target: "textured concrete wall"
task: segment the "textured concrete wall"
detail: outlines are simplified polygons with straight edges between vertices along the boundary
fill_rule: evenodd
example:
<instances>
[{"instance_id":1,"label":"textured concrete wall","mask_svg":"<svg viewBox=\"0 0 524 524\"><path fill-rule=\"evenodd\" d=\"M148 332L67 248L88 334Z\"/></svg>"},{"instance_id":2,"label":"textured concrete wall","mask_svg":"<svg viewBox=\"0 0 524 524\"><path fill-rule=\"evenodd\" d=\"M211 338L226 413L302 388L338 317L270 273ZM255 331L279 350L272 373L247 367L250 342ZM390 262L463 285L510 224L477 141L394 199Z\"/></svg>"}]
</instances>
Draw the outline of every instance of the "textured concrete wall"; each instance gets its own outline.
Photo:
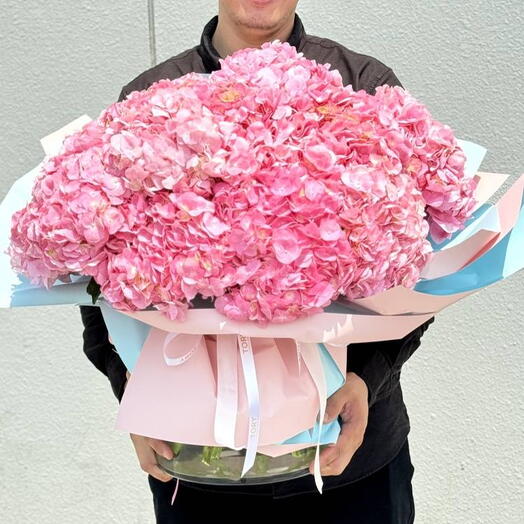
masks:
<instances>
[{"instance_id":1,"label":"textured concrete wall","mask_svg":"<svg viewBox=\"0 0 524 524\"><path fill-rule=\"evenodd\" d=\"M81 322L76 308L62 307L0 311L1 364L0 369L0 521L8 523L153 523L147 480L138 467L128 436L113 429L117 406L106 379L91 366L81 351ZM518 524L524 511L522 378L524 374L522 302L523 274L459 303L440 315L403 371L404 391L412 423L411 448L416 471L414 482L418 524ZM299 12L309 33L330 37L357 51L373 55L392 67L406 87L430 106L434 115L454 127L458 136L480 142L490 150L482 169L517 174L524 169L522 84L523 46L523 5L521 0L450 0L381 2L300 0ZM0 10L1 147L0 199L13 181L41 160L38 139L85 112L94 117L118 96L121 86L149 66L146 1L28 1L2 0ZM159 61L197 43L202 25L214 14L216 2L200 0L156 0L158 57Z\"/></svg>"}]
</instances>

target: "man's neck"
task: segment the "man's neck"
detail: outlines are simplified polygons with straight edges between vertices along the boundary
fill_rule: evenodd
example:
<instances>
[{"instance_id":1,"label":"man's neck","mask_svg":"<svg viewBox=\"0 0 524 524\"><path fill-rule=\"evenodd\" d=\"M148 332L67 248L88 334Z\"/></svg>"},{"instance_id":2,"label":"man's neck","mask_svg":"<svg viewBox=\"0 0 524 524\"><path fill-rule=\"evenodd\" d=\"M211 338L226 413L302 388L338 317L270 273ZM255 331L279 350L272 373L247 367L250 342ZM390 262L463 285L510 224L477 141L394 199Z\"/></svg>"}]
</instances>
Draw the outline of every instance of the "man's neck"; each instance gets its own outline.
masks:
<instances>
[{"instance_id":1,"label":"man's neck","mask_svg":"<svg viewBox=\"0 0 524 524\"><path fill-rule=\"evenodd\" d=\"M276 28L272 31L253 30L245 31L240 30L223 17L219 17L217 27L212 38L212 43L215 48L221 57L224 58L229 55L240 49L249 48L258 48L265 42L272 41L277 39L283 42L287 40L292 32L294 24L294 16L288 20L280 27Z\"/></svg>"}]
</instances>

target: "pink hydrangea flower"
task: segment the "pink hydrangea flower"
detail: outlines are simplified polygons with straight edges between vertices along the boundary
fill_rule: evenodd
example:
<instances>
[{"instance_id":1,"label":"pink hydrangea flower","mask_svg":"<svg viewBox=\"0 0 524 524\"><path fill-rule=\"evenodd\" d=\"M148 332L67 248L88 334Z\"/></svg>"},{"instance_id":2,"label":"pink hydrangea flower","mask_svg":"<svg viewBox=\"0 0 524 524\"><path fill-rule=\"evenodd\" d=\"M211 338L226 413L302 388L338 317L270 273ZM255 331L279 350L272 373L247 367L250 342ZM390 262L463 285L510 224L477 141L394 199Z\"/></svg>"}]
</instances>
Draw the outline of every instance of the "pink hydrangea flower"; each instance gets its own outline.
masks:
<instances>
[{"instance_id":1,"label":"pink hydrangea flower","mask_svg":"<svg viewBox=\"0 0 524 524\"><path fill-rule=\"evenodd\" d=\"M217 309L230 318L262 322L285 322L321 311L341 294L353 299L368 296L396 285L414 286L430 252L428 234L440 242L462 227L474 205L474 180L464 174L464 157L450 128L433 119L426 107L400 87L380 86L374 96L343 85L340 73L305 57L288 44L275 42L239 51L222 61L222 68L208 76L191 73L175 80L164 79L106 108L99 117L65 139L60 154L47 160L33 190L33 200L13 217L10 253L14 269L45 286L72 272L94 276L105 298L118 309L135 310L152 306L179 320L197 295L214 298Z\"/></svg>"}]
</instances>

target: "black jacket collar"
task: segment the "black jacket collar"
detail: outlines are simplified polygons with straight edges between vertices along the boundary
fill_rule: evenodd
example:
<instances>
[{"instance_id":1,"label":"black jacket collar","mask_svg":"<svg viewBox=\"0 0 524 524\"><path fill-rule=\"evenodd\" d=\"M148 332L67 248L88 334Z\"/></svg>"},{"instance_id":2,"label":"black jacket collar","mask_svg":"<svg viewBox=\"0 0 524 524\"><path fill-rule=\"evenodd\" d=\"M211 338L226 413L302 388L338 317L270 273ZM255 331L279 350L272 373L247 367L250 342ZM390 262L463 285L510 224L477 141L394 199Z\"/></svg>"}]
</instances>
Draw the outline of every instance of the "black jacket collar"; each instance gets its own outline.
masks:
<instances>
[{"instance_id":1,"label":"black jacket collar","mask_svg":"<svg viewBox=\"0 0 524 524\"><path fill-rule=\"evenodd\" d=\"M210 20L205 26L202 33L198 52L202 59L206 72L210 73L212 71L220 69L220 64L219 62L220 56L212 43L212 38L218 23L218 15ZM298 49L305 35L305 31L302 23L298 15L295 12L295 17L293 29L287 42Z\"/></svg>"}]
</instances>

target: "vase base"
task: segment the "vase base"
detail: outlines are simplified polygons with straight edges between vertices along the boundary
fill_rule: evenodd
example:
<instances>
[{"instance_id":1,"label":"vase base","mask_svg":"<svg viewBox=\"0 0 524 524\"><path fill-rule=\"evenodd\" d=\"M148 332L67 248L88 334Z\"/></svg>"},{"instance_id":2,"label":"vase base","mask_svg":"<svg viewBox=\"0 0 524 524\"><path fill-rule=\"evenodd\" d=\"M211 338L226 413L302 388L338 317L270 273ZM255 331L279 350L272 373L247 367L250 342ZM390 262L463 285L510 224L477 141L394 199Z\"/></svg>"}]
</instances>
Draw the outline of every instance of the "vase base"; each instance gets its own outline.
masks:
<instances>
[{"instance_id":1,"label":"vase base","mask_svg":"<svg viewBox=\"0 0 524 524\"><path fill-rule=\"evenodd\" d=\"M156 456L159 467L164 471L176 478L190 482L201 484L218 485L260 485L291 480L305 476L309 474L309 466L314 459L316 447L312 447L277 457L271 457L257 453L254 464L245 475L241 477L245 456L245 450L234 450L218 447L207 447L184 444L170 443L174 453L173 459L167 459L159 455Z\"/></svg>"},{"instance_id":2,"label":"vase base","mask_svg":"<svg viewBox=\"0 0 524 524\"><path fill-rule=\"evenodd\" d=\"M231 486L240 485L260 485L286 481L303 477L310 474L308 469L301 470L288 473L276 474L272 476L256 477L245 477L236 479L232 479L212 477L196 477L171 470L159 464L161 469L174 477L192 483L202 484Z\"/></svg>"}]
</instances>

